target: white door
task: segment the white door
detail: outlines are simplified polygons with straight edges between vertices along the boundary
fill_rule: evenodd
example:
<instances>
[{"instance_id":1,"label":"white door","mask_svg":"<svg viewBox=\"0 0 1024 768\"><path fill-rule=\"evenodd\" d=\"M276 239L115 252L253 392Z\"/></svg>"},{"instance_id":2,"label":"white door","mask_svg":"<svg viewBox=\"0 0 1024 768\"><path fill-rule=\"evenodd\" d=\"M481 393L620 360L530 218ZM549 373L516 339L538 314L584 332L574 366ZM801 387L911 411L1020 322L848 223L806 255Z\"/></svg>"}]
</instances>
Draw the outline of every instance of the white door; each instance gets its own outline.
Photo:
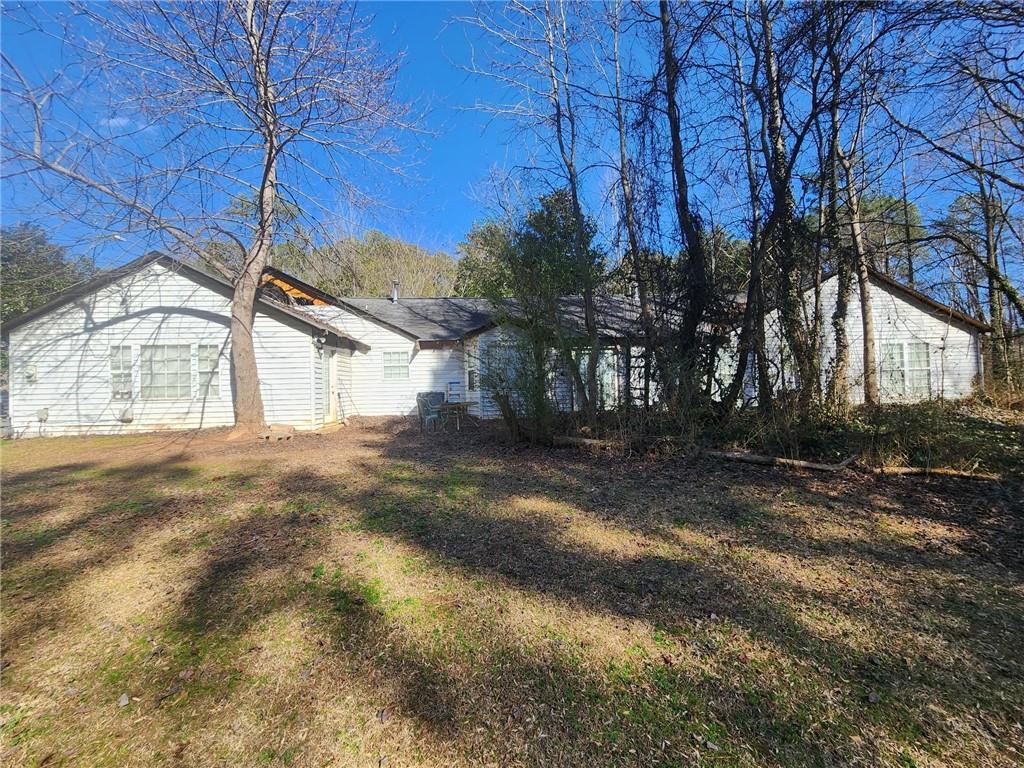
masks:
<instances>
[{"instance_id":1,"label":"white door","mask_svg":"<svg viewBox=\"0 0 1024 768\"><path fill-rule=\"evenodd\" d=\"M323 369L324 381L324 397L325 423L337 422L338 414L338 399L336 354L334 350L326 350Z\"/></svg>"}]
</instances>

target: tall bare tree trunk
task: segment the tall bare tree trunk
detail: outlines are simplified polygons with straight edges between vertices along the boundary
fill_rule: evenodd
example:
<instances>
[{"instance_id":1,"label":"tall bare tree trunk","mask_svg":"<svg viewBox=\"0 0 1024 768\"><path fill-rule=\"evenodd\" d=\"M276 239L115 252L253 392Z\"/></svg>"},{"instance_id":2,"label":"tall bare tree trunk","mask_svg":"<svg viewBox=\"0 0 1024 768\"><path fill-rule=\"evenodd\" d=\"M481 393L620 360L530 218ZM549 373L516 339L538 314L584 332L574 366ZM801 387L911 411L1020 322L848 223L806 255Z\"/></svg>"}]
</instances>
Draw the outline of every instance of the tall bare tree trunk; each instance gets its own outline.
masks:
<instances>
[{"instance_id":1,"label":"tall bare tree trunk","mask_svg":"<svg viewBox=\"0 0 1024 768\"><path fill-rule=\"evenodd\" d=\"M550 87L549 97L553 111L553 120L556 140L568 183L573 217L573 242L574 260L584 281L583 292L584 323L590 348L586 360L586 374L582 383L583 406L586 423L592 428L597 426L599 402L597 375L599 358L601 353L595 306L595 291L592 265L583 241L584 218L579 196L579 174L576 161L577 125L571 83L571 53L569 49L567 22L564 5L560 4L558 14L552 8L550 2L545 2L545 32L547 47L547 64ZM560 50L563 68L560 74L556 61L556 49ZM572 375L575 380L579 379L578 370L573 366ZM561 84L562 80L565 84L564 93ZM557 30L559 39L554 38Z\"/></svg>"},{"instance_id":2,"label":"tall bare tree trunk","mask_svg":"<svg viewBox=\"0 0 1024 768\"><path fill-rule=\"evenodd\" d=\"M854 253L859 291L863 337L863 354L864 402L870 405L876 405L880 402L874 326L871 293L870 276L863 231L860 203L860 197L853 171L853 163L837 145L837 156L844 169L852 245Z\"/></svg>"},{"instance_id":3,"label":"tall bare tree trunk","mask_svg":"<svg viewBox=\"0 0 1024 768\"><path fill-rule=\"evenodd\" d=\"M651 379L653 367L654 343L653 315L649 295L648 274L640 241L636 217L634 194L630 172L630 163L627 150L627 129L622 97L620 45L620 22L621 2L616 2L614 8L613 33L614 94L616 125L619 149L619 177L623 201L623 225L626 231L629 251L628 257L637 286L637 291L640 308L641 331L643 335L643 380L642 397L644 410L649 409L651 402Z\"/></svg>"},{"instance_id":4,"label":"tall bare tree trunk","mask_svg":"<svg viewBox=\"0 0 1024 768\"><path fill-rule=\"evenodd\" d=\"M247 252L243 268L234 285L231 321L231 358L236 389L234 399L235 435L242 436L258 431L265 425L265 419L253 335L256 302L262 274L269 262L273 240L277 177L277 129L274 96L269 74L269 51L263 50L255 16L255 0L248 0L246 5L245 32L258 99L264 142L264 161L257 208L258 223L253 241Z\"/></svg>"},{"instance_id":5,"label":"tall bare tree trunk","mask_svg":"<svg viewBox=\"0 0 1024 768\"><path fill-rule=\"evenodd\" d=\"M824 10L826 17L829 67L832 80L829 113L830 122L827 178L828 190L827 231L834 262L836 266L836 300L831 320L834 338L834 359L828 387L828 400L831 406L841 413L849 408L849 341L846 327L853 277L848 251L843 248L839 225L838 172L838 158L840 135L840 111L841 71L837 46L835 8L827 5Z\"/></svg>"},{"instance_id":6,"label":"tall bare tree trunk","mask_svg":"<svg viewBox=\"0 0 1024 768\"><path fill-rule=\"evenodd\" d=\"M758 409L762 416L769 414L772 404L771 389L767 382L768 370L764 346L764 295L762 269L764 254L764 246L761 236L761 222L758 198L756 168L754 163L743 61L738 49L734 47L733 52L738 103L750 208L750 272L743 318L736 351L737 367L733 377L721 400L720 412L723 417L733 410L743 390L750 358L753 353L757 368L756 373L758 384ZM733 40L739 38L733 26Z\"/></svg>"},{"instance_id":7,"label":"tall bare tree trunk","mask_svg":"<svg viewBox=\"0 0 1024 768\"><path fill-rule=\"evenodd\" d=\"M706 257L700 223L692 211L689 198L689 187L682 146L681 121L677 100L679 71L674 49L668 0L660 0L659 4L662 42L662 55L665 72L665 97L670 133L672 178L674 183L674 198L677 223L686 248L686 262L684 271L686 303L680 330L680 357L681 383L685 390L684 394L688 399L695 392L698 383L695 378L699 328L709 302Z\"/></svg>"},{"instance_id":8,"label":"tall bare tree trunk","mask_svg":"<svg viewBox=\"0 0 1024 768\"><path fill-rule=\"evenodd\" d=\"M915 270L911 227L904 151L901 147L901 176L903 220L904 228L904 245L907 268L907 283L910 287L914 287L915 279Z\"/></svg>"},{"instance_id":9,"label":"tall bare tree trunk","mask_svg":"<svg viewBox=\"0 0 1024 768\"><path fill-rule=\"evenodd\" d=\"M766 2L762 0L760 6L766 95L764 99L767 115L767 162L768 177L773 197L772 211L763 236L767 239L770 230L779 270L779 311L784 337L793 356L799 378L801 405L806 409L820 385L818 381L818 362L814 353L814 347L803 321L802 312L802 271L795 245L794 231L795 205L791 183L790 163L783 133L783 110L781 85L773 35L773 25Z\"/></svg>"},{"instance_id":10,"label":"tall bare tree trunk","mask_svg":"<svg viewBox=\"0 0 1024 768\"><path fill-rule=\"evenodd\" d=\"M992 378L1010 382L1010 371L1004 324L1003 292L994 276L999 272L998 241L996 230L1000 207L993 193L993 183L981 175L977 173L978 198L984 231L984 262L987 279L988 309L989 323L992 329L991 340L992 357L991 372Z\"/></svg>"}]
</instances>

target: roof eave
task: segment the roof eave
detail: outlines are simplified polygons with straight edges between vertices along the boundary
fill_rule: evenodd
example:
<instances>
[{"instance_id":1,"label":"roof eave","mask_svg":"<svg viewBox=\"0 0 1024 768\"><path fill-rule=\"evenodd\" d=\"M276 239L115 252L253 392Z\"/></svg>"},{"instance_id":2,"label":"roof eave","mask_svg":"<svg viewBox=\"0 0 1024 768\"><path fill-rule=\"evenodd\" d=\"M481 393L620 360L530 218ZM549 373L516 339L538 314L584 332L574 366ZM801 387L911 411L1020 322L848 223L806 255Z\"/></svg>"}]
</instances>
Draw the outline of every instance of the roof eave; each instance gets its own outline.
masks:
<instances>
[{"instance_id":1,"label":"roof eave","mask_svg":"<svg viewBox=\"0 0 1024 768\"><path fill-rule=\"evenodd\" d=\"M415 342L415 346L419 349L436 349L453 348L458 346L463 343L461 339L457 338L447 339L424 339L420 338Z\"/></svg>"},{"instance_id":2,"label":"roof eave","mask_svg":"<svg viewBox=\"0 0 1024 768\"><path fill-rule=\"evenodd\" d=\"M231 291L232 285L222 277L205 272L158 251L151 251L143 256L105 273L61 295L41 306L3 323L0 331L4 336L11 330L41 317L81 297L86 296L156 263L160 263L169 269L178 270L185 273L197 282L206 281L217 284ZM345 333L306 314L299 312L265 298L257 298L256 305L263 309L277 312L313 328L318 328L352 344L355 349L368 352L370 347Z\"/></svg>"},{"instance_id":3,"label":"roof eave","mask_svg":"<svg viewBox=\"0 0 1024 768\"><path fill-rule=\"evenodd\" d=\"M923 293L894 279L887 275L869 267L868 272L872 278L892 288L905 294L941 314L971 326L985 333L991 332L991 326L942 303Z\"/></svg>"}]
</instances>

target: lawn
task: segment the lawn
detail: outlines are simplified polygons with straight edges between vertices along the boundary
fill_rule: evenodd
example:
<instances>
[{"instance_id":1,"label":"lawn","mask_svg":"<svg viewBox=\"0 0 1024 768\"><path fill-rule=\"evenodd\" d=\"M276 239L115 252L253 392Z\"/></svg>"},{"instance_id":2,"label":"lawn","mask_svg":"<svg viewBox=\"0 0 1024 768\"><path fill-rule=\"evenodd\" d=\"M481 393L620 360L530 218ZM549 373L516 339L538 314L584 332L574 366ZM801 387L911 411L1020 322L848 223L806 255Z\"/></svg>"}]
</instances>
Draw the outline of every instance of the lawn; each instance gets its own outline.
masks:
<instances>
[{"instance_id":1,"label":"lawn","mask_svg":"<svg viewBox=\"0 0 1024 768\"><path fill-rule=\"evenodd\" d=\"M3 646L0 763L13 766L570 766L1019 765L1024 758L1024 512L1020 485L955 479L807 473L688 458L632 460L561 450L509 448L476 433L425 437L394 421L357 423L337 432L269 444L226 444L219 433L21 441L3 445Z\"/></svg>"}]
</instances>

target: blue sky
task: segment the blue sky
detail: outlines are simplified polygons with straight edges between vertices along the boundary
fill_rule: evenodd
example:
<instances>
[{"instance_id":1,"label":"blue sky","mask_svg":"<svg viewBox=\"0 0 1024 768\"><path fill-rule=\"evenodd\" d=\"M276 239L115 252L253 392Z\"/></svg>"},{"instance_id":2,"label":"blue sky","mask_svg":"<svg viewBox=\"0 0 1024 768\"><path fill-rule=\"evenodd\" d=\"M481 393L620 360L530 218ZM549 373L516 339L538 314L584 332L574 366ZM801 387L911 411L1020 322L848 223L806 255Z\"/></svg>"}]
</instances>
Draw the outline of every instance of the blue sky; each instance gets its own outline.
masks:
<instances>
[{"instance_id":1,"label":"blue sky","mask_svg":"<svg viewBox=\"0 0 1024 768\"><path fill-rule=\"evenodd\" d=\"M470 56L464 27L448 23L453 17L470 11L469 3L433 2L365 2L361 8L373 15L379 41L390 50L406 52L407 60L399 78L399 94L428 108L424 126L432 133L423 140L426 151L416 158L415 182L394 184L392 203L402 209L386 215L377 223L380 228L426 247L453 250L475 220L486 215L483 205L475 199L474 188L484 180L493 166L507 167L515 162L515 143L510 140L510 126L472 107L476 103L494 95L494 85L484 78L468 74L462 69Z\"/></svg>"},{"instance_id":2,"label":"blue sky","mask_svg":"<svg viewBox=\"0 0 1024 768\"><path fill-rule=\"evenodd\" d=\"M471 10L469 3L435 2L367 2L360 5L362 13L373 17L373 29L380 45L387 51L406 55L397 82L398 95L425 113L417 151L405 159L409 164L407 175L380 183L382 208L358 216L357 227L373 227L431 249L452 252L474 222L486 216L486 208L474 195L474 187L487 178L492 168L513 165L516 143L510 140L510 126L472 107L495 96L493 83L462 70L470 55L464 26L450 23L453 17ZM2 47L30 77L48 77L61 66L61 47L57 41L39 35L22 33L9 23L2 26ZM12 196L27 193L16 184L4 185L5 225L24 215L12 212ZM101 262L122 260L112 253L107 257L97 254ZM329 199L331 190L311 190ZM60 6L49 5L51 13Z\"/></svg>"},{"instance_id":3,"label":"blue sky","mask_svg":"<svg viewBox=\"0 0 1024 768\"><path fill-rule=\"evenodd\" d=\"M386 51L406 56L397 81L398 96L425 113L416 151L403 158L410 164L409 173L401 178L378 174L369 180L383 207L360 214L346 224L351 233L372 227L430 249L453 253L474 222L486 218L489 211L477 192L484 187L493 169L509 170L526 157L526 132L473 107L479 103L499 103L507 95L492 80L469 74L464 68L470 60L471 45L466 26L453 21L454 17L471 12L473 6L464 2L363 2L360 13L373 16L373 34ZM63 65L60 37L25 33L7 19L0 29L4 51L35 81L47 79ZM39 212L46 210L38 194L20 178L3 186L4 225L28 217L50 229L55 240L70 243L75 239L74 226L59 228ZM730 227L740 222L747 205L736 199L735 186L720 175L693 182L694 199L709 210L708 221ZM926 221L942 214L954 194L943 177L912 186L911 197L920 207ZM134 239L120 243L104 239L93 254L102 266L122 262L157 244ZM589 174L591 213L604 223L599 194L605 179L601 173ZM314 180L306 193L330 207L337 196L329 184ZM61 13L65 5L25 5L25 12L34 18ZM908 171L926 178L934 173L928 158L923 165L910 161ZM887 192L896 193L898 181L890 172L882 185ZM96 104L93 119L110 118L103 104ZM84 219L77 231L92 233ZM714 163L715 152L707 152L704 160ZM644 57L642 48L632 55ZM716 130L733 130L727 125Z\"/></svg>"}]
</instances>

